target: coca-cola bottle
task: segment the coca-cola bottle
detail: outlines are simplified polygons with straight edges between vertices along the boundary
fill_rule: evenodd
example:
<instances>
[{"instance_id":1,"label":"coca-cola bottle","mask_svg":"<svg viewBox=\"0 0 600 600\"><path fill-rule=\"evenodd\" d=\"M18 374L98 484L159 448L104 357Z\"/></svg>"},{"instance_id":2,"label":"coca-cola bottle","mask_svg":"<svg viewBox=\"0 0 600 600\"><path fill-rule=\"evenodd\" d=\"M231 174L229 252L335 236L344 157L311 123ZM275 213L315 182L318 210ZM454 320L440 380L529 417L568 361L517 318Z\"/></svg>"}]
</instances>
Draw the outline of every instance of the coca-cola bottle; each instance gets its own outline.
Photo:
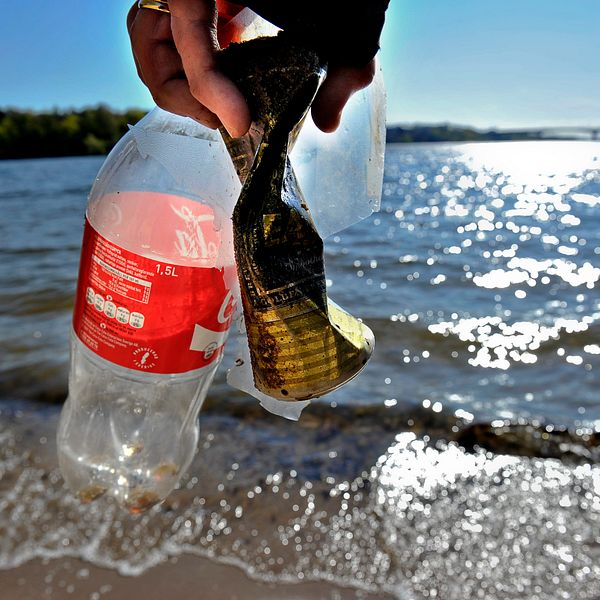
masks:
<instances>
[{"instance_id":1,"label":"coca-cola bottle","mask_svg":"<svg viewBox=\"0 0 600 600\"><path fill-rule=\"evenodd\" d=\"M72 331L69 394L61 415L58 432L59 465L67 484L84 503L109 494L134 514L147 509L166 498L188 467L196 450L199 429L198 414L221 358L239 292L234 256L231 216L242 187L221 135L189 119L155 109L130 131L109 154L92 189L88 203ZM304 189L319 235L325 237L367 216L378 207L383 172L384 122L384 95L380 74L370 88L355 95L344 111L344 118L337 134L325 136L308 121L291 157ZM241 344L242 358L230 372L229 382L256 397L267 410L296 420L307 401L290 403L276 400L257 390L252 380L248 347ZM246 8L230 22L228 38L242 40L274 32L272 27Z\"/></svg>"},{"instance_id":2,"label":"coca-cola bottle","mask_svg":"<svg viewBox=\"0 0 600 600\"><path fill-rule=\"evenodd\" d=\"M109 493L133 513L143 511L167 496L191 462L198 440L198 414L220 360L232 317L236 276L232 249L230 216L241 186L220 134L193 121L155 108L120 141L107 158L91 191L87 208L72 332L69 395L63 409L58 430L59 465L69 487L85 502Z\"/></svg>"}]
</instances>

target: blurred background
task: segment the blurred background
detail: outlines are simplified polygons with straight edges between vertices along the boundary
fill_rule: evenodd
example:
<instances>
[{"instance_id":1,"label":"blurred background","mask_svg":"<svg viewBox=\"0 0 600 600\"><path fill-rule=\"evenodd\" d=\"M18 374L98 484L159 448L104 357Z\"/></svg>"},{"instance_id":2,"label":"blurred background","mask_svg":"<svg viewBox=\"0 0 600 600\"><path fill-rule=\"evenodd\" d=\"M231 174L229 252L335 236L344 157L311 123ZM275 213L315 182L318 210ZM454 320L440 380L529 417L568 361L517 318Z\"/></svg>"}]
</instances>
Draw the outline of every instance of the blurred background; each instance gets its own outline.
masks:
<instances>
[{"instance_id":1,"label":"blurred background","mask_svg":"<svg viewBox=\"0 0 600 600\"><path fill-rule=\"evenodd\" d=\"M378 343L374 358L362 375L341 390L312 404L297 424L272 417L217 377L201 416L200 451L182 485L164 504L139 517L127 516L106 500L83 506L66 491L56 464L54 440L60 404L67 394L68 344L86 197L109 148L154 104L136 75L125 27L126 2L88 3L66 0L53 6L37 1L4 5L0 29L0 452L0 579L8 598L127 597L180 594L210 583L213 598L399 598L596 599L600 597L600 377L600 263L600 60L600 5L596 0L504 2L391 0L380 53L388 95L388 140L381 212L325 241L330 296L372 326Z\"/></svg>"}]
</instances>

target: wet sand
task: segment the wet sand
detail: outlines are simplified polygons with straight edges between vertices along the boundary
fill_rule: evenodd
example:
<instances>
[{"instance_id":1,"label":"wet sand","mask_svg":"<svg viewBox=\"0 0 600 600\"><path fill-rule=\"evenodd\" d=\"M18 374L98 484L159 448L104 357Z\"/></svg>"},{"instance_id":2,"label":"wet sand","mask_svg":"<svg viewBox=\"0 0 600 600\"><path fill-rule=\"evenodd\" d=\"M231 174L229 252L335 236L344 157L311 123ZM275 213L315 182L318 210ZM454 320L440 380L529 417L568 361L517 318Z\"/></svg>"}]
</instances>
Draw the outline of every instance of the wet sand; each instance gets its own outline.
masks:
<instances>
[{"instance_id":1,"label":"wet sand","mask_svg":"<svg viewBox=\"0 0 600 600\"><path fill-rule=\"evenodd\" d=\"M184 555L171 559L149 570L140 576L123 576L112 570L96 567L77 559L65 558L54 560L33 560L17 568L0 572L0 587L3 600L77 599L106 600L163 600L167 598L225 600L391 600L392 596L380 592L374 593L347 588L324 582L289 583L269 583L252 580L235 566L217 563L205 558L189 555Z\"/></svg>"},{"instance_id":2,"label":"wet sand","mask_svg":"<svg viewBox=\"0 0 600 600\"><path fill-rule=\"evenodd\" d=\"M56 464L56 407L33 407L29 410L0 411L0 599L141 599L168 598L251 599L427 599L461 600L483 596L488 600L545 600L561 598L596 600L600 597L600 471L594 456L582 454L563 459L515 456L477 449L469 452L454 442L434 441L411 432L393 432L362 419L351 428L314 418L295 423L209 413L203 415L199 452L179 488L165 502L142 515L130 516L107 497L84 506L65 488ZM480 436L473 433L473 445L478 447ZM355 591L368 586L372 594Z\"/></svg>"}]
</instances>

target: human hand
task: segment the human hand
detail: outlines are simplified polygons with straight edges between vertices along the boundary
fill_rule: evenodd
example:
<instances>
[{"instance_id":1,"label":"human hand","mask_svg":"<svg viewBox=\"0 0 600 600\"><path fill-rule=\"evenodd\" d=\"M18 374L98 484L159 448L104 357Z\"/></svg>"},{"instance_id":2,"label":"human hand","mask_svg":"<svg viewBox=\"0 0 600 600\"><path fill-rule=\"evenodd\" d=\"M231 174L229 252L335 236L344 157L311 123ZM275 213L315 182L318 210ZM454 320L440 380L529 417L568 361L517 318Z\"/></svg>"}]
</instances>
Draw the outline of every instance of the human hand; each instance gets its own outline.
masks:
<instances>
[{"instance_id":1,"label":"human hand","mask_svg":"<svg viewBox=\"0 0 600 600\"><path fill-rule=\"evenodd\" d=\"M170 0L169 5L170 14L152 10L138 8L137 1L129 11L127 24L138 74L151 93L158 106L176 114L190 117L211 128L216 128L223 125L232 136L237 137L247 133L251 120L249 110L245 100L235 85L217 69L215 56L219 48L217 33L217 13L215 0Z\"/></svg>"},{"instance_id":2,"label":"human hand","mask_svg":"<svg viewBox=\"0 0 600 600\"><path fill-rule=\"evenodd\" d=\"M220 72L216 65L216 56L221 44L226 45L232 40L223 38L224 25L243 8L239 5L227 2L219 2L219 14L214 0L169 0L170 14L152 10L139 9L136 2L129 11L127 23L138 74L149 89L157 105L173 113L191 117L209 127L216 128L223 125L234 138L248 132L251 118L247 103L233 82ZM316 125L327 133L337 128L345 104L353 93L369 85L374 76L374 60L363 66L338 65L331 68L312 105L312 115Z\"/></svg>"}]
</instances>

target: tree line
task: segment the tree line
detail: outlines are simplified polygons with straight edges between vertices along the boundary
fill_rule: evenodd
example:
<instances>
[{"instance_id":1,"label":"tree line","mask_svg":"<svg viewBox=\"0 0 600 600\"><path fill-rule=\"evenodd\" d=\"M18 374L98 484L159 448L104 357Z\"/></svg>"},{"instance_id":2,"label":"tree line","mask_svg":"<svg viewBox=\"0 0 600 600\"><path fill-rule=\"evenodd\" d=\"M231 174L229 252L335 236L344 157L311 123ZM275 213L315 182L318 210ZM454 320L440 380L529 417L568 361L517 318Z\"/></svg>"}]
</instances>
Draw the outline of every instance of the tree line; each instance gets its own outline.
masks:
<instances>
[{"instance_id":1,"label":"tree line","mask_svg":"<svg viewBox=\"0 0 600 600\"><path fill-rule=\"evenodd\" d=\"M0 159L95 155L106 154L125 133L129 124L134 124L145 115L145 110L133 109L122 112L114 111L102 105L96 107L70 111L35 112L12 109L0 109Z\"/></svg>"},{"instance_id":2,"label":"tree line","mask_svg":"<svg viewBox=\"0 0 600 600\"><path fill-rule=\"evenodd\" d=\"M493 130L481 131L470 128L444 124L440 125L391 126L387 130L387 143L445 142L449 141L468 142L523 140L531 140L550 139L541 136L539 132L533 131L499 131Z\"/></svg>"},{"instance_id":3,"label":"tree line","mask_svg":"<svg viewBox=\"0 0 600 600\"><path fill-rule=\"evenodd\" d=\"M12 109L0 109L0 159L9 159L92 155L103 155L108 153L114 145L127 132L127 125L134 125L146 112L137 108L121 112L113 110L103 105L97 107L68 111L35 112ZM548 139L541 137L539 132L531 131L521 131L517 132L479 131L475 129L444 124L442 125L388 126L387 143L450 141L486 141Z\"/></svg>"}]
</instances>

